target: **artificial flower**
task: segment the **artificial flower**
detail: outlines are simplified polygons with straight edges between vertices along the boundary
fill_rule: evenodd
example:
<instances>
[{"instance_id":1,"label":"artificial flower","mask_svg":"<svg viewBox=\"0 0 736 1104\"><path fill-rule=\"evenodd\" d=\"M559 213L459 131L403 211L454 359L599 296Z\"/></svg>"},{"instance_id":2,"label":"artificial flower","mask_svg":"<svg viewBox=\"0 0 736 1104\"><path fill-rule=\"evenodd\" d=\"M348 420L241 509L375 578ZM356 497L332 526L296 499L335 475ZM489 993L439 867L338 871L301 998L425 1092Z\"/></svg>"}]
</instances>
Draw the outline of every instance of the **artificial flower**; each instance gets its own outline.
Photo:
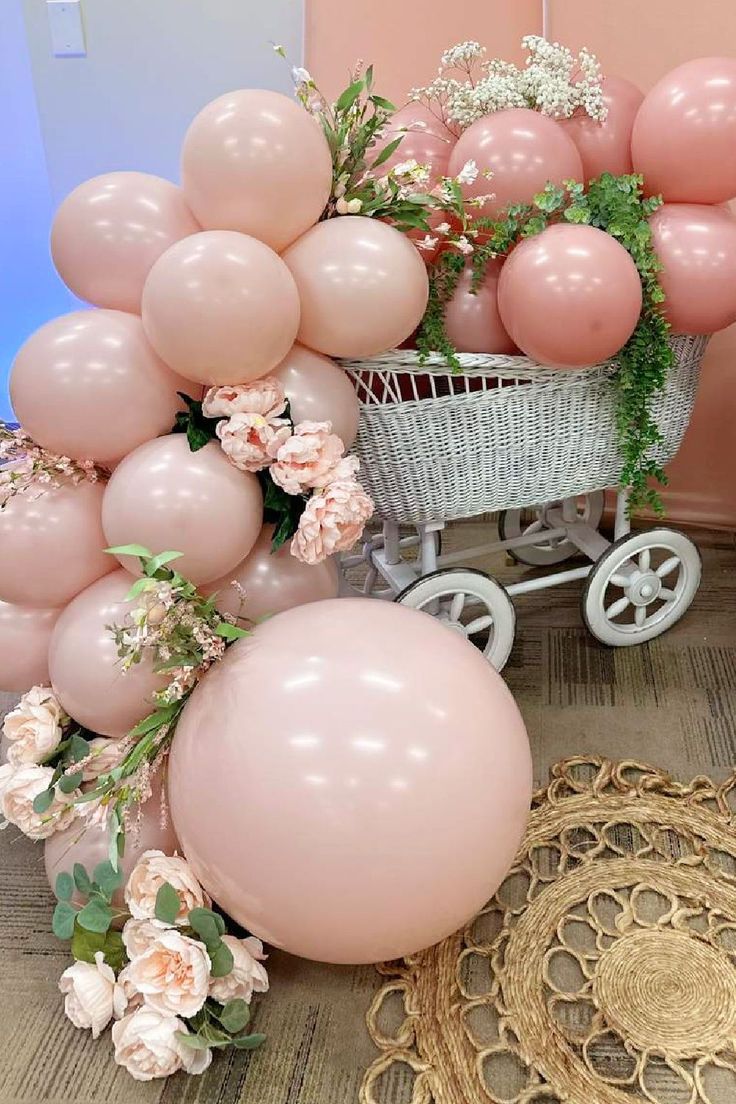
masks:
<instances>
[{"instance_id":1,"label":"artificial flower","mask_svg":"<svg viewBox=\"0 0 736 1104\"><path fill-rule=\"evenodd\" d=\"M479 171L477 164L473 159L466 161L462 168L455 178L457 183L463 185L472 185L477 178Z\"/></svg>"},{"instance_id":2,"label":"artificial flower","mask_svg":"<svg viewBox=\"0 0 736 1104\"><path fill-rule=\"evenodd\" d=\"M285 413L286 399L283 385L279 380L270 375L246 384L212 387L206 393L203 400L202 408L204 415L211 418L228 417L238 413L259 414L268 420L278 418Z\"/></svg>"},{"instance_id":3,"label":"artificial flower","mask_svg":"<svg viewBox=\"0 0 736 1104\"><path fill-rule=\"evenodd\" d=\"M188 912L197 907L210 907L211 901L198 882L186 861L178 856L166 856L161 850L150 850L143 853L132 871L125 888L125 901L132 916L136 919L154 919L157 892L166 881L176 890L180 902L180 909L175 922L179 925L185 925L188 920Z\"/></svg>"},{"instance_id":4,"label":"artificial flower","mask_svg":"<svg viewBox=\"0 0 736 1104\"><path fill-rule=\"evenodd\" d=\"M29 764L18 767L8 763L0 767L0 809L6 821L16 826L28 837L34 839L46 839L55 832L68 826L78 813L73 803L79 795L78 789L66 795L56 788L51 804L43 814L36 813L33 808L34 799L48 788L54 773L51 767Z\"/></svg>"},{"instance_id":5,"label":"artificial flower","mask_svg":"<svg viewBox=\"0 0 736 1104\"><path fill-rule=\"evenodd\" d=\"M286 418L275 418L269 419L257 413L235 413L227 419L221 420L215 429L223 450L231 462L240 470L252 472L260 471L271 463L272 455L291 437L291 424Z\"/></svg>"},{"instance_id":6,"label":"artificial flower","mask_svg":"<svg viewBox=\"0 0 736 1104\"><path fill-rule=\"evenodd\" d=\"M103 951L96 951L94 964L78 960L63 972L59 981L59 989L65 996L64 1011L76 1028L91 1029L93 1039L97 1038L113 1017L119 1019L125 1013L127 1002L122 986L117 983L114 972L104 960Z\"/></svg>"},{"instance_id":7,"label":"artificial flower","mask_svg":"<svg viewBox=\"0 0 736 1104\"><path fill-rule=\"evenodd\" d=\"M231 972L221 977L211 978L209 988L209 995L224 1004L233 999L241 999L249 1003L254 992L266 992L269 987L267 971L261 964L266 958L261 940L253 936L242 939L229 935L223 935L222 940L232 953L233 965Z\"/></svg>"},{"instance_id":8,"label":"artificial flower","mask_svg":"<svg viewBox=\"0 0 736 1104\"><path fill-rule=\"evenodd\" d=\"M331 432L331 422L303 421L296 426L292 435L273 453L275 460L270 469L271 479L288 494L301 494L307 490L322 486L328 481L330 473L342 458L344 447L340 438Z\"/></svg>"},{"instance_id":9,"label":"artificial flower","mask_svg":"<svg viewBox=\"0 0 736 1104\"><path fill-rule=\"evenodd\" d=\"M333 553L346 550L352 547L362 534L366 522L373 514L374 504L356 480L334 480L310 497L300 518L298 528L290 544L291 553L302 562L312 565L317 564Z\"/></svg>"},{"instance_id":10,"label":"artificial flower","mask_svg":"<svg viewBox=\"0 0 736 1104\"><path fill-rule=\"evenodd\" d=\"M100 776L107 773L120 763L125 753L127 741L121 739L102 737L95 737L89 743L90 752L81 765L82 769L84 782L94 781Z\"/></svg>"},{"instance_id":11,"label":"artificial flower","mask_svg":"<svg viewBox=\"0 0 736 1104\"><path fill-rule=\"evenodd\" d=\"M66 719L63 709L50 687L34 686L22 696L18 705L6 715L3 725L3 733L8 741L7 760L14 765L39 763L57 748L62 739L62 726Z\"/></svg>"},{"instance_id":12,"label":"artificial flower","mask_svg":"<svg viewBox=\"0 0 736 1104\"><path fill-rule=\"evenodd\" d=\"M190 1017L200 1010L207 997L210 978L211 961L203 943L183 935L175 929L167 929L158 933L149 943L145 951L131 960L125 972L125 981L142 995L147 1006L161 1012Z\"/></svg>"},{"instance_id":13,"label":"artificial flower","mask_svg":"<svg viewBox=\"0 0 736 1104\"><path fill-rule=\"evenodd\" d=\"M113 1024L112 1035L115 1062L124 1067L133 1078L140 1081L148 1081L169 1076L182 1069L191 1074L201 1074L206 1070L212 1059L211 1049L192 1049L183 1044L177 1036L178 1033L188 1034L186 1025L174 1015L162 1013L145 1005Z\"/></svg>"},{"instance_id":14,"label":"artificial flower","mask_svg":"<svg viewBox=\"0 0 736 1104\"><path fill-rule=\"evenodd\" d=\"M122 939L129 959L133 959L143 954L151 944L164 931L170 927L157 919L136 919L131 917L125 923L122 929Z\"/></svg>"}]
</instances>

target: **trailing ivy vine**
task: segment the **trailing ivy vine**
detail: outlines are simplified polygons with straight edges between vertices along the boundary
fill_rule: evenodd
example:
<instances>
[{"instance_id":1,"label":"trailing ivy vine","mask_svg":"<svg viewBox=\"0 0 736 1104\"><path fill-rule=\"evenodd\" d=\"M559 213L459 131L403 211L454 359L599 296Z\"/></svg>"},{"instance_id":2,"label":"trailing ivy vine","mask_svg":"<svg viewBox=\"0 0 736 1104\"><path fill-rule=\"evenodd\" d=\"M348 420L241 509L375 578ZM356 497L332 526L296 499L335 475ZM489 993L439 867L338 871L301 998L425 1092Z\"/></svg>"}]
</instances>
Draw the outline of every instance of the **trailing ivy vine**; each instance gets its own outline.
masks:
<instances>
[{"instance_id":1,"label":"trailing ivy vine","mask_svg":"<svg viewBox=\"0 0 736 1104\"><path fill-rule=\"evenodd\" d=\"M617 431L622 463L620 485L630 489L629 509L647 505L660 515L663 511L661 499L649 480L667 484L665 472L652 456L653 448L663 440L652 415L652 399L663 387L675 358L669 343L669 326L660 309L665 296L657 279L661 266L653 246L648 218L662 203L661 197L643 197L643 177L635 174L616 176L605 173L585 187L578 182L566 182L563 188L550 184L528 205L511 205L500 220L480 219L473 224L487 239L475 249L473 260L473 286L481 285L491 258L505 254L522 238L533 236L559 220L595 226L612 235L626 248L637 266L642 284L643 304L639 322L630 339L616 357L617 369L613 377L617 392ZM460 368L456 353L445 331L444 318L446 307L455 290L466 259L454 251L444 251L430 272L430 297L417 342L420 358L425 359L430 352L441 352L455 371Z\"/></svg>"}]
</instances>

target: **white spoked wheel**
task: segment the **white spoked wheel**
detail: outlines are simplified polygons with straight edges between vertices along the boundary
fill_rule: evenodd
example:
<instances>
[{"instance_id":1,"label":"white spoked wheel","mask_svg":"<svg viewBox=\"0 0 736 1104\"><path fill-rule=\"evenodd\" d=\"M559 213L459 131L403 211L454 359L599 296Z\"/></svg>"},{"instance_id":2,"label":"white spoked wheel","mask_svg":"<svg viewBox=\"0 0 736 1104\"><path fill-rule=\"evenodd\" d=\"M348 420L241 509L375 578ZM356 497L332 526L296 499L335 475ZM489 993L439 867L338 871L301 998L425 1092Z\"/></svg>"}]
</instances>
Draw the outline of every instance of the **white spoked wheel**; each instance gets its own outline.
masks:
<instances>
[{"instance_id":1,"label":"white spoked wheel","mask_svg":"<svg viewBox=\"0 0 736 1104\"><path fill-rule=\"evenodd\" d=\"M544 532L552 527L547 519L547 513L550 508L560 509L564 503L560 500L534 507L506 510L499 513L498 524L499 538L503 541L538 533L540 537L539 543L525 545L519 548L506 549L510 556L519 563L532 566L547 566L560 563L579 553L579 549L570 541L562 537L544 539ZM602 518L604 506L604 492L598 491L575 497L577 520L597 529Z\"/></svg>"},{"instance_id":2,"label":"white spoked wheel","mask_svg":"<svg viewBox=\"0 0 736 1104\"><path fill-rule=\"evenodd\" d=\"M515 611L510 597L497 581L483 572L473 569L440 569L409 585L397 596L396 601L415 609L424 611L436 617L450 629L462 635L481 650L490 664L498 671L503 670L513 646L515 629Z\"/></svg>"},{"instance_id":3,"label":"white spoked wheel","mask_svg":"<svg viewBox=\"0 0 736 1104\"><path fill-rule=\"evenodd\" d=\"M626 536L614 543L594 566L587 580L582 599L583 618L592 635L601 642L613 646L626 646L642 643L663 634L687 611L697 591L701 576L701 557L694 543L680 532L666 529L656 529Z\"/></svg>"}]
</instances>

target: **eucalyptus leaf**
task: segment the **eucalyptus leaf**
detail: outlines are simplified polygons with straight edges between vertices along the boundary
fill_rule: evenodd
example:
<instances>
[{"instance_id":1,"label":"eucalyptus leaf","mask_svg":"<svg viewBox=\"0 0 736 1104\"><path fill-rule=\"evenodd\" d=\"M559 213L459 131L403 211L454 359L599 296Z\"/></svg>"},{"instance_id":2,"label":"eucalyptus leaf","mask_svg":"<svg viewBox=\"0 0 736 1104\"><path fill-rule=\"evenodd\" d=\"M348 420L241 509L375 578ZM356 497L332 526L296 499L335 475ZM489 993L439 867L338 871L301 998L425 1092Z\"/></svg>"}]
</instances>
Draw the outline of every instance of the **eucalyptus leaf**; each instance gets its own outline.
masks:
<instances>
[{"instance_id":1,"label":"eucalyptus leaf","mask_svg":"<svg viewBox=\"0 0 736 1104\"><path fill-rule=\"evenodd\" d=\"M238 1049L247 1050L255 1049L264 1043L266 1036L263 1034L256 1034L258 1033L245 1036L239 1036L232 1039L232 1045Z\"/></svg>"},{"instance_id":2,"label":"eucalyptus leaf","mask_svg":"<svg viewBox=\"0 0 736 1104\"><path fill-rule=\"evenodd\" d=\"M40 815L46 813L53 803L54 799L54 788L49 788L36 795L32 805L33 811Z\"/></svg>"},{"instance_id":3,"label":"eucalyptus leaf","mask_svg":"<svg viewBox=\"0 0 736 1104\"><path fill-rule=\"evenodd\" d=\"M78 762L87 757L90 752L90 746L89 742L76 732L70 739L69 746L69 757L72 762Z\"/></svg>"},{"instance_id":4,"label":"eucalyptus leaf","mask_svg":"<svg viewBox=\"0 0 736 1104\"><path fill-rule=\"evenodd\" d=\"M57 876L55 884L55 893L59 901L70 901L74 891L75 885L72 876L66 872L60 872Z\"/></svg>"},{"instance_id":5,"label":"eucalyptus leaf","mask_svg":"<svg viewBox=\"0 0 736 1104\"><path fill-rule=\"evenodd\" d=\"M226 1030L232 1034L236 1034L243 1030L250 1021L251 1014L248 1004L242 999L238 998L230 1001L224 1006L218 1017L221 1023Z\"/></svg>"},{"instance_id":6,"label":"eucalyptus leaf","mask_svg":"<svg viewBox=\"0 0 736 1104\"><path fill-rule=\"evenodd\" d=\"M93 876L94 881L108 898L111 898L113 893L123 885L123 875L121 871L113 866L112 862L108 859L96 865L94 869Z\"/></svg>"},{"instance_id":7,"label":"eucalyptus leaf","mask_svg":"<svg viewBox=\"0 0 736 1104\"><path fill-rule=\"evenodd\" d=\"M78 891L85 896L89 896L92 886L92 882L83 864L76 862L73 867L73 880Z\"/></svg>"},{"instance_id":8,"label":"eucalyptus leaf","mask_svg":"<svg viewBox=\"0 0 736 1104\"><path fill-rule=\"evenodd\" d=\"M173 925L176 921L181 905L177 892L170 883L164 882L159 889L156 896L155 909L155 915L157 919L166 924Z\"/></svg>"},{"instance_id":9,"label":"eucalyptus leaf","mask_svg":"<svg viewBox=\"0 0 736 1104\"><path fill-rule=\"evenodd\" d=\"M217 922L218 918L212 910L204 908L195 908L188 913L188 920L191 927L202 940L208 948L216 949L219 945L221 932Z\"/></svg>"},{"instance_id":10,"label":"eucalyptus leaf","mask_svg":"<svg viewBox=\"0 0 736 1104\"><path fill-rule=\"evenodd\" d=\"M190 1049L197 1050L205 1050L210 1048L210 1043L198 1034L193 1034L188 1032L176 1031L175 1036L181 1044Z\"/></svg>"},{"instance_id":11,"label":"eucalyptus leaf","mask_svg":"<svg viewBox=\"0 0 736 1104\"><path fill-rule=\"evenodd\" d=\"M113 913L109 906L98 897L92 897L76 916L78 925L90 932L101 933L106 933L110 927L113 919Z\"/></svg>"},{"instance_id":12,"label":"eucalyptus leaf","mask_svg":"<svg viewBox=\"0 0 736 1104\"><path fill-rule=\"evenodd\" d=\"M68 940L72 938L77 912L75 908L67 901L59 901L56 906L52 918L52 930L54 935L61 940Z\"/></svg>"},{"instance_id":13,"label":"eucalyptus leaf","mask_svg":"<svg viewBox=\"0 0 736 1104\"><path fill-rule=\"evenodd\" d=\"M233 954L224 942L220 942L215 951L210 954L211 964L211 975L214 977L221 977L225 976L231 972L234 964Z\"/></svg>"},{"instance_id":14,"label":"eucalyptus leaf","mask_svg":"<svg viewBox=\"0 0 736 1104\"><path fill-rule=\"evenodd\" d=\"M57 786L61 792L68 795L75 791L81 784L83 780L83 773L81 771L70 774L66 774L62 776Z\"/></svg>"}]
</instances>

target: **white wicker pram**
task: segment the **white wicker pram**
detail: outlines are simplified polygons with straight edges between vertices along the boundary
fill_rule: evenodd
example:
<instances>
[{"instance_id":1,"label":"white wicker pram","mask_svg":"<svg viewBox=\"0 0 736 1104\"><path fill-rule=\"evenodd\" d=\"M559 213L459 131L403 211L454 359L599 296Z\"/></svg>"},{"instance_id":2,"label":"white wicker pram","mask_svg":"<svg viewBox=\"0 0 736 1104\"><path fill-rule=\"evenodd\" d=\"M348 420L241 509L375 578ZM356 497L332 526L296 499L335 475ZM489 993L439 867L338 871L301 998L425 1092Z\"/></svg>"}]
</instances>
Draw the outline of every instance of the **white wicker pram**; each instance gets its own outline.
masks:
<instances>
[{"instance_id":1,"label":"white wicker pram","mask_svg":"<svg viewBox=\"0 0 736 1104\"><path fill-rule=\"evenodd\" d=\"M618 493L614 543L597 532L603 511L603 489L617 485L621 467L615 423L614 361L579 371L551 371L523 357L460 354L462 373L454 375L439 355L421 364L416 352L399 349L372 359L342 361L356 386L362 410L355 450L361 461L361 480L374 500L384 531L365 543L361 554L343 557L344 574L363 562L368 567L361 593L393 599L434 614L477 643L498 670L505 664L513 643L515 619L511 596L586 577L582 614L592 634L610 646L640 643L664 632L687 610L700 582L700 558L694 543L677 531L661 528L630 535L625 492ZM655 456L664 465L676 454L690 418L707 337L673 337L675 362L663 391L656 398L653 411L664 439ZM520 564L553 565L583 553L589 564L503 587L485 573L455 565L504 547ZM437 535L447 521L498 511L499 541L443 556ZM410 562L401 553L418 545L418 556ZM403 536L398 527L410 525L415 531Z\"/></svg>"}]
</instances>

